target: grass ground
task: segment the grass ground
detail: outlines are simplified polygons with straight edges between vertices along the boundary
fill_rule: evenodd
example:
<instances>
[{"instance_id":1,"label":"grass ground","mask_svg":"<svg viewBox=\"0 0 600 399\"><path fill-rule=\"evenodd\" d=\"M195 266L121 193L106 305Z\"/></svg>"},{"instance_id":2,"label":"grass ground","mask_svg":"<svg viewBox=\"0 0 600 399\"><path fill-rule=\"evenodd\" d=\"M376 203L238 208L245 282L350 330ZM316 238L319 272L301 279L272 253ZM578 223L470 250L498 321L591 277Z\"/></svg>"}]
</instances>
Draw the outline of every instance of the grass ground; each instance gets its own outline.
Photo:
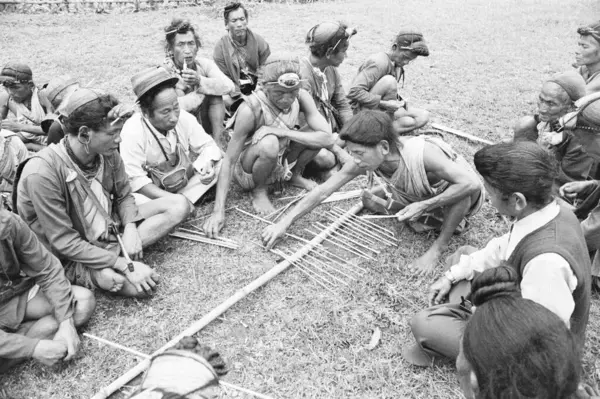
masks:
<instances>
[{"instance_id":1,"label":"grass ground","mask_svg":"<svg viewBox=\"0 0 600 399\"><path fill-rule=\"evenodd\" d=\"M351 0L299 5L257 5L250 19L251 26L269 41L273 52L307 53L302 40L306 31L320 20L343 19L360 30L340 71L347 86L361 62L372 52L386 50L399 27L415 26L423 30L431 48L431 57L415 61L407 69L406 98L432 111L434 121L493 140L509 138L509 128L517 118L535 110L535 95L543 78L570 67L576 44L576 27L599 15L599 4L593 0L512 0L494 1L462 0L382 0L378 1ZM425 306L425 295L432 278L414 278L404 266L424 251L434 238L402 231L402 246L384 251L376 261L362 263L369 271L362 280L336 295L329 294L294 270L289 270L230 310L198 334L199 340L220 350L232 369L226 380L280 398L455 398L461 395L451 365L422 370L406 365L400 354L401 346L412 340L407 324L413 314ZM223 21L196 7L140 13L116 12L110 14L2 15L0 27L1 61L18 60L30 63L39 82L66 72L117 94L122 100L133 100L129 79L137 71L162 61L161 29L172 16L185 15L199 25L204 44L202 54L210 56L212 47L224 32ZM278 259L251 244L264 225L230 211L224 234L243 243L239 252L167 238L146 252L147 262L159 271L164 279L156 296L150 300L125 300L99 294L97 311L86 331L149 354L240 288L275 265ZM87 398L137 363L134 357L83 338L81 356L70 364L51 371L29 362L1 378L2 386L16 398ZM506 227L487 203L482 212L473 218L470 230L453 240L451 250L466 244L480 246L493 236L503 233ZM585 358L586 380L598 382L600 330L598 298L594 296ZM304 235L304 228L323 218L323 206L291 228L294 233ZM448 136L448 140L469 159L478 148ZM230 202L250 211L249 199L235 188L230 195ZM365 349L376 326L382 330L381 343L373 350ZM381 223L390 229L398 228L390 221ZM350 201L341 205L347 209L354 203ZM210 212L210 204L199 211Z\"/></svg>"}]
</instances>

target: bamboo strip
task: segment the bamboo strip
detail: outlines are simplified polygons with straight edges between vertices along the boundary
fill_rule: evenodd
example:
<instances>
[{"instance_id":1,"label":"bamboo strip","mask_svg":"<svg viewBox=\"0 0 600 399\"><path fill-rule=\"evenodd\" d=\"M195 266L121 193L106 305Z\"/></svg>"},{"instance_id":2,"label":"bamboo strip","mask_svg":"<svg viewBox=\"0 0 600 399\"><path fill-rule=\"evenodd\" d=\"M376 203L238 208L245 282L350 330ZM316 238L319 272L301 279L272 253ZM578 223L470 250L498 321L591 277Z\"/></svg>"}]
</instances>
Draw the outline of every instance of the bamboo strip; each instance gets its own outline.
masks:
<instances>
[{"instance_id":1,"label":"bamboo strip","mask_svg":"<svg viewBox=\"0 0 600 399\"><path fill-rule=\"evenodd\" d=\"M381 226L375 223L363 220L362 219L362 218L356 215L354 215L353 219L361 220L364 223L376 229L386 233L393 239L396 239L396 233L392 231ZM342 209L338 207L334 207L334 210L337 210L338 212L343 214L345 211Z\"/></svg>"},{"instance_id":2,"label":"bamboo strip","mask_svg":"<svg viewBox=\"0 0 600 399\"><path fill-rule=\"evenodd\" d=\"M349 241L350 242L359 246L366 249L366 250L371 251L377 254L380 254L380 251L373 249L373 248L360 243L357 241L349 237L346 237L343 235L338 231L336 231L335 234L336 236ZM319 222L316 223L317 226L322 228L323 224Z\"/></svg>"},{"instance_id":3,"label":"bamboo strip","mask_svg":"<svg viewBox=\"0 0 600 399\"><path fill-rule=\"evenodd\" d=\"M342 248L343 249L351 252L358 256L371 260L376 260L369 255L357 249L354 249L348 246L344 243L339 240L335 239L335 240L330 236L325 239L325 240L330 242ZM320 233L316 233L309 229L304 229L315 236L319 234Z\"/></svg>"},{"instance_id":4,"label":"bamboo strip","mask_svg":"<svg viewBox=\"0 0 600 399\"><path fill-rule=\"evenodd\" d=\"M391 246L395 246L397 244L389 239L380 235L374 235L377 233L368 230L362 226L355 222L348 219L345 223L361 233L370 236L378 241ZM331 219L335 221L338 216L332 213L326 215Z\"/></svg>"},{"instance_id":5,"label":"bamboo strip","mask_svg":"<svg viewBox=\"0 0 600 399\"><path fill-rule=\"evenodd\" d=\"M373 227L366 224L362 219L358 218L349 218L348 223L352 225L355 230L359 230L363 234L367 234L373 238L375 238L380 241L385 240L391 245L395 245L396 237L391 237L388 233L378 230ZM330 214L330 218L337 218L341 211L333 210Z\"/></svg>"},{"instance_id":6,"label":"bamboo strip","mask_svg":"<svg viewBox=\"0 0 600 399\"><path fill-rule=\"evenodd\" d=\"M335 259L331 258L326 255L326 251L319 252L318 249L316 250L311 251L311 254L315 254L328 261L333 262L341 267L342 267L359 276L367 271L363 268L357 265L352 264L351 262L347 262L345 259L343 264L339 261ZM361 270L360 271L360 272L356 270L355 269Z\"/></svg>"},{"instance_id":7,"label":"bamboo strip","mask_svg":"<svg viewBox=\"0 0 600 399\"><path fill-rule=\"evenodd\" d=\"M314 238L299 251L294 254L291 258L283 261L278 264L270 270L238 291L199 320L195 322L189 327L155 352L152 354L155 355L161 353L178 343L184 336L190 336L195 334L211 322L219 317L229 309L252 292L256 290L284 271L292 265L291 261L296 261L325 239L331 232L340 227L345 220L349 218L351 214L357 214L362 208L362 202L353 207L343 216ZM94 399L105 399L117 390L130 381L146 369L149 364L149 360L144 360L107 386L103 388L91 398Z\"/></svg>"},{"instance_id":8,"label":"bamboo strip","mask_svg":"<svg viewBox=\"0 0 600 399\"><path fill-rule=\"evenodd\" d=\"M376 230L381 234L388 237L393 240L397 239L396 238L396 233L381 226L376 223L370 222L368 220L364 220L360 217L355 215L352 219L358 222L366 225ZM340 214L342 214L346 211L336 206L333 210Z\"/></svg>"},{"instance_id":9,"label":"bamboo strip","mask_svg":"<svg viewBox=\"0 0 600 399\"><path fill-rule=\"evenodd\" d=\"M196 235L187 234L185 233L174 232L169 234L169 236L203 243L210 244L227 248L232 249L239 249L239 246L227 242L216 240Z\"/></svg>"},{"instance_id":10,"label":"bamboo strip","mask_svg":"<svg viewBox=\"0 0 600 399\"><path fill-rule=\"evenodd\" d=\"M328 272L317 265L308 261L306 258L308 256L308 252L301 260L301 262L303 262L317 270L322 273L323 273L333 279L336 280L342 284L347 286L349 284L336 276ZM331 284L335 286L335 282ZM325 279L324 275L322 277Z\"/></svg>"},{"instance_id":11,"label":"bamboo strip","mask_svg":"<svg viewBox=\"0 0 600 399\"><path fill-rule=\"evenodd\" d=\"M312 254L312 252L310 252L305 256L311 258L316 262L323 265L325 267L333 270L339 274L340 274L352 280L356 281L356 277L349 275L345 272L338 269L330 264L328 264L324 262Z\"/></svg>"},{"instance_id":12,"label":"bamboo strip","mask_svg":"<svg viewBox=\"0 0 600 399\"><path fill-rule=\"evenodd\" d=\"M432 122L431 126L432 128L458 136L469 140L488 145L493 145L495 142L475 136L461 131L438 124Z\"/></svg>"},{"instance_id":13,"label":"bamboo strip","mask_svg":"<svg viewBox=\"0 0 600 399\"><path fill-rule=\"evenodd\" d=\"M191 226L197 230L191 230L183 228L178 228L177 230L182 232L201 236L207 238L208 238L204 232L198 228L194 226ZM223 237L219 236L215 238L212 240L216 240L225 242L238 246L240 244L233 240Z\"/></svg>"}]
</instances>

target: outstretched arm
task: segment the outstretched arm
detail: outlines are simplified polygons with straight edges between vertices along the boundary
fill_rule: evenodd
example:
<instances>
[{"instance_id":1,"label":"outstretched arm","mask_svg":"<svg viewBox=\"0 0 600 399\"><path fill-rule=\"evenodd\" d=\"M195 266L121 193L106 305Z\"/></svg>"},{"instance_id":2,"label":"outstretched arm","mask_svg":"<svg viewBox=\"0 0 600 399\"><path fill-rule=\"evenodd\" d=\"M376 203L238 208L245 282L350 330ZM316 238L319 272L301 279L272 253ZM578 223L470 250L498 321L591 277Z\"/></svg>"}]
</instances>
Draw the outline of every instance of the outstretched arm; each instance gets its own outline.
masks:
<instances>
[{"instance_id":1,"label":"outstretched arm","mask_svg":"<svg viewBox=\"0 0 600 399\"><path fill-rule=\"evenodd\" d=\"M214 208L212 214L206 222L203 227L205 233L209 237L216 237L224 225L224 216L227 194L231 181L235 165L242 152L244 145L250 134L254 129L254 116L252 111L248 105L244 103L239 108L231 140L228 145L227 150L220 171L217 183L216 196Z\"/></svg>"},{"instance_id":2,"label":"outstretched arm","mask_svg":"<svg viewBox=\"0 0 600 399\"><path fill-rule=\"evenodd\" d=\"M284 236L287 229L297 220L312 210L333 193L357 176L365 172L364 170L359 168L354 162L347 162L338 173L335 174L323 183L313 189L279 222L266 228L262 234L262 240L268 248L272 248L279 238Z\"/></svg>"}]
</instances>

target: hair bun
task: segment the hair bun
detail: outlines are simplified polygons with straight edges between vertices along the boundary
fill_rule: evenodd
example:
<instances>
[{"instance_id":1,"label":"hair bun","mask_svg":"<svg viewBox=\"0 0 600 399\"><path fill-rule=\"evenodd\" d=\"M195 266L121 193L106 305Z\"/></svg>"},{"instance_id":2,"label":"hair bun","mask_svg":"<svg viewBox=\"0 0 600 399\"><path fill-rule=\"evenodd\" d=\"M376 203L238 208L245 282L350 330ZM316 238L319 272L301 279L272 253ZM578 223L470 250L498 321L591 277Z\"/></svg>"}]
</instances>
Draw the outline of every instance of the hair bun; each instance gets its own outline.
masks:
<instances>
[{"instance_id":1,"label":"hair bun","mask_svg":"<svg viewBox=\"0 0 600 399\"><path fill-rule=\"evenodd\" d=\"M520 297L520 289L517 280L517 274L514 268L506 263L500 266L486 270L479 275L473 280L471 290L471 301L476 306L480 306L485 303L496 298L509 296L510 297Z\"/></svg>"}]
</instances>

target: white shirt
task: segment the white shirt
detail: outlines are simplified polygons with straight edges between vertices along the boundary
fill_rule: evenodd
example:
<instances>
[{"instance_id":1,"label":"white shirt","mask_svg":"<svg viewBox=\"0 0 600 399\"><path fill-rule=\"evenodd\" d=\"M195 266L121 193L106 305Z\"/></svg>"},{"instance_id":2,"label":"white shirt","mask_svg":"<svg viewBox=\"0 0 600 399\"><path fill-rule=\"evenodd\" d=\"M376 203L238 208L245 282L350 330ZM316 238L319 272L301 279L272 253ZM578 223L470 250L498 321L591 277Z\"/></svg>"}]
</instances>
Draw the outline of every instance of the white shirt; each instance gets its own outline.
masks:
<instances>
[{"instance_id":1,"label":"white shirt","mask_svg":"<svg viewBox=\"0 0 600 399\"><path fill-rule=\"evenodd\" d=\"M155 165L166 160L156 139L142 121L143 115L138 112L131 117L124 125L121 134L120 152L132 189L135 193L147 184L153 183L143 168L144 164ZM199 155L194 164L196 171L207 158L218 162L222 157L221 151L212 138L203 129L194 116L182 110L176 127L165 135L156 131L150 122L146 120L168 154L174 153L178 138L181 144L189 155L190 150Z\"/></svg>"},{"instance_id":2,"label":"white shirt","mask_svg":"<svg viewBox=\"0 0 600 399\"><path fill-rule=\"evenodd\" d=\"M532 258L525 266L520 287L523 297L534 301L544 306L559 316L569 326L570 318L575 306L572 294L577 285L577 279L568 262L561 256L556 253L548 252ZM532 214L514 223L510 233L489 241L485 248L470 255L462 255L459 263L451 267L450 271L456 280L473 279L475 271L480 271L499 266L503 261L508 260L519 242L527 235L548 223L559 215L560 207L554 200L552 203Z\"/></svg>"}]
</instances>

